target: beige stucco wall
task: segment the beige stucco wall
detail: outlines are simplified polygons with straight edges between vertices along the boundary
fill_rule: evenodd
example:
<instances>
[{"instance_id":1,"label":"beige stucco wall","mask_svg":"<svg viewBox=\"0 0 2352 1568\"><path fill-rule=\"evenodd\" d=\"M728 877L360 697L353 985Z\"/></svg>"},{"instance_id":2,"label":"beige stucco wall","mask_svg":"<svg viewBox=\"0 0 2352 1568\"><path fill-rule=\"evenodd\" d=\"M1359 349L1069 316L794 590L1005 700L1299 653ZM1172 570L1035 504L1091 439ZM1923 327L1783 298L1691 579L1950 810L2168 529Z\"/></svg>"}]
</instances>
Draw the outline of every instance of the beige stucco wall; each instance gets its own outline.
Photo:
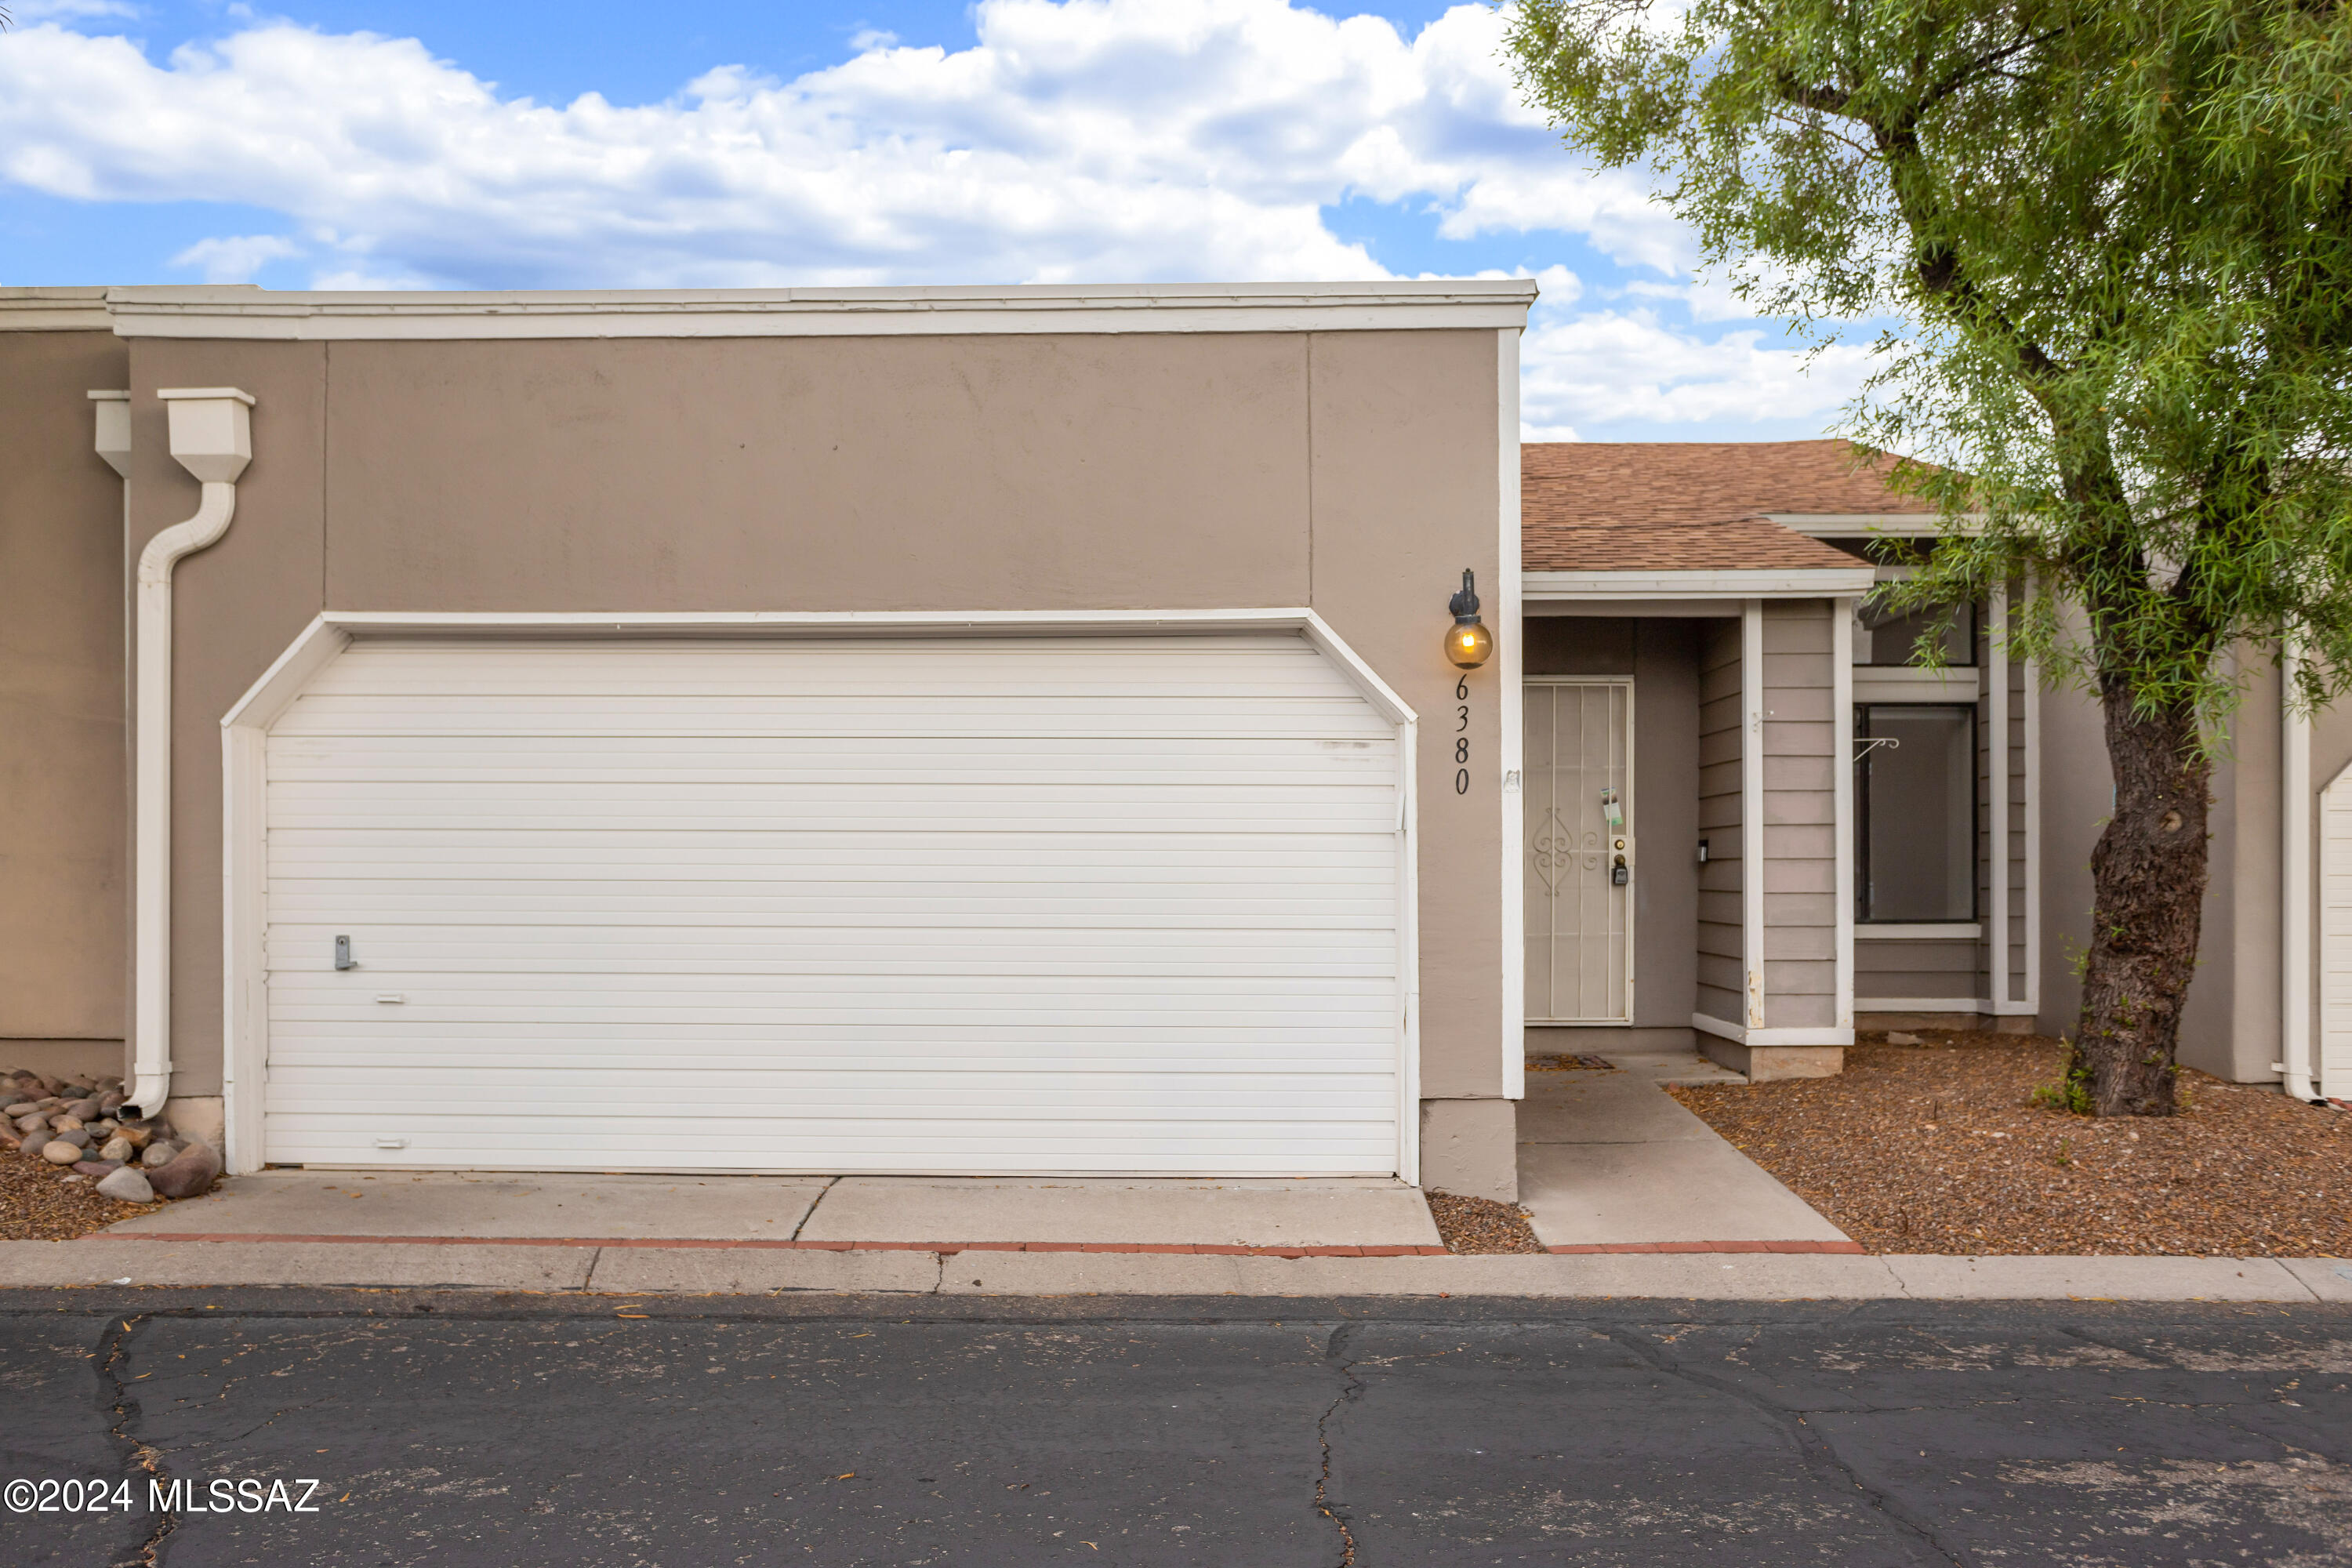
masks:
<instances>
[{"instance_id":1,"label":"beige stucco wall","mask_svg":"<svg viewBox=\"0 0 2352 1568\"><path fill-rule=\"evenodd\" d=\"M2200 957L2183 1013L2179 1059L2186 1065L2236 1081L2275 1082L2281 1041L2280 799L2279 678L2263 655L2242 658L2243 698L2215 762L2210 789L2209 882L2202 908ZM2037 1026L2047 1034L2071 1034L2078 1020L2081 989L2076 965L2088 946L2093 889L2089 860L2114 803L2100 711L2095 698L2077 686L2046 689L2042 700L2042 894L2043 900L2042 1003ZM2352 719L2331 711L2314 726L2314 793L2352 758Z\"/></svg>"},{"instance_id":2,"label":"beige stucco wall","mask_svg":"<svg viewBox=\"0 0 2352 1568\"><path fill-rule=\"evenodd\" d=\"M126 385L126 351L107 331L0 331L0 1068L103 1065L119 1072L127 997L122 521L121 481L93 450L94 417L87 392Z\"/></svg>"},{"instance_id":3,"label":"beige stucco wall","mask_svg":"<svg viewBox=\"0 0 2352 1568\"><path fill-rule=\"evenodd\" d=\"M336 610L1061 610L1311 605L1421 714L1451 713L1455 673L1438 651L1446 599L1465 566L1493 585L1498 563L1498 334L1490 329L1381 332L306 343L139 340L131 347L138 426L133 533L142 540L193 510L197 489L166 455L157 385L237 385L255 395L254 456L227 538L181 565L175 643L174 1049L184 1095L218 1092L220 1060L219 718L316 613ZM1498 662L1469 677L1474 788L1457 796L1450 746L1422 747L1420 843L1423 1093L1433 1100L1493 1098L1503 1090Z\"/></svg>"}]
</instances>

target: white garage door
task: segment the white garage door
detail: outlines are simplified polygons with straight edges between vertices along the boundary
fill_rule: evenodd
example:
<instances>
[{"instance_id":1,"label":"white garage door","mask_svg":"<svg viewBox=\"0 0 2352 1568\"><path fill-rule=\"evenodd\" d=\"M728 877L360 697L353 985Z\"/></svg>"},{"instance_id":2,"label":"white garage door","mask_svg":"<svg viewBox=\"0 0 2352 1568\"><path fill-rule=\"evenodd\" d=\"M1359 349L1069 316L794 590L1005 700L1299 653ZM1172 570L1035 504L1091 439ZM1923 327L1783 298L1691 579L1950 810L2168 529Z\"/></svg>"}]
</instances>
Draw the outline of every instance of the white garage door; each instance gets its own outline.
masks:
<instances>
[{"instance_id":1,"label":"white garage door","mask_svg":"<svg viewBox=\"0 0 2352 1568\"><path fill-rule=\"evenodd\" d=\"M268 1065L265 1134L268 1161L494 1168L861 1172L1386 1173L1398 1168L1399 741L1337 666L1297 635L811 642L360 640L333 661L274 725L268 744ZM335 968L338 936L357 967Z\"/></svg>"}]
</instances>

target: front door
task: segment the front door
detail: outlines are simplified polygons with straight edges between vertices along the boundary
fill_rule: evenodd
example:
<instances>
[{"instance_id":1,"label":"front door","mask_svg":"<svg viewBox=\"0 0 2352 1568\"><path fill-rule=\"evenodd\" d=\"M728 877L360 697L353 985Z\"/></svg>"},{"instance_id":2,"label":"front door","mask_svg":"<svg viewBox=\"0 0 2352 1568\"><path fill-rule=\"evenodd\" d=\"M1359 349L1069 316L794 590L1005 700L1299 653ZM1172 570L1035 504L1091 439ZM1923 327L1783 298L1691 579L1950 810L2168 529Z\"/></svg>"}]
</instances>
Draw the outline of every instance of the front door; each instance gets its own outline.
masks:
<instances>
[{"instance_id":1,"label":"front door","mask_svg":"<svg viewBox=\"0 0 2352 1568\"><path fill-rule=\"evenodd\" d=\"M1537 678L1528 682L1525 694L1526 1014L1528 1023L1631 1024L1633 990L1633 683L1627 679Z\"/></svg>"}]
</instances>

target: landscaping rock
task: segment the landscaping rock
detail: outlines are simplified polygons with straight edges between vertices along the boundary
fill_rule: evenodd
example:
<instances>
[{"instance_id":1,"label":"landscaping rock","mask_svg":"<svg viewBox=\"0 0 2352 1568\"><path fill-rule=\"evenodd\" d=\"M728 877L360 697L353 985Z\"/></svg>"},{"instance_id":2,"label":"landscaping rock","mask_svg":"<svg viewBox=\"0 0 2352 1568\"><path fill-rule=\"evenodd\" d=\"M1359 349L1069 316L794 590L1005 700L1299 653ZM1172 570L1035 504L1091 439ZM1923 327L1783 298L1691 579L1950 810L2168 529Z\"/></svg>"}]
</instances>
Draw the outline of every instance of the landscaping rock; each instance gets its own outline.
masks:
<instances>
[{"instance_id":1,"label":"landscaping rock","mask_svg":"<svg viewBox=\"0 0 2352 1568\"><path fill-rule=\"evenodd\" d=\"M153 1131L151 1127L136 1122L127 1122L117 1125L115 1136L130 1143L136 1149L144 1149L153 1138Z\"/></svg>"},{"instance_id":2,"label":"landscaping rock","mask_svg":"<svg viewBox=\"0 0 2352 1568\"><path fill-rule=\"evenodd\" d=\"M69 1165L79 1162L82 1157L82 1150L68 1141L61 1138L51 1141L42 1148L42 1157L52 1164Z\"/></svg>"},{"instance_id":3,"label":"landscaping rock","mask_svg":"<svg viewBox=\"0 0 2352 1568\"><path fill-rule=\"evenodd\" d=\"M69 1128L52 1131L52 1142L63 1141L77 1148L86 1150L90 1147L91 1138L87 1131L78 1128Z\"/></svg>"},{"instance_id":4,"label":"landscaping rock","mask_svg":"<svg viewBox=\"0 0 2352 1568\"><path fill-rule=\"evenodd\" d=\"M110 1173L97 1183L96 1189L100 1194L128 1203L143 1204L154 1201L156 1194L147 1177L136 1169L126 1167Z\"/></svg>"},{"instance_id":5,"label":"landscaping rock","mask_svg":"<svg viewBox=\"0 0 2352 1568\"><path fill-rule=\"evenodd\" d=\"M82 1130L86 1124L68 1112L50 1116L48 1120L50 1128L60 1134Z\"/></svg>"},{"instance_id":6,"label":"landscaping rock","mask_svg":"<svg viewBox=\"0 0 2352 1568\"><path fill-rule=\"evenodd\" d=\"M160 1168L176 1156L179 1152L175 1146L165 1141L150 1144L142 1153L141 1164L152 1168Z\"/></svg>"},{"instance_id":7,"label":"landscaping rock","mask_svg":"<svg viewBox=\"0 0 2352 1568\"><path fill-rule=\"evenodd\" d=\"M119 1164L128 1163L135 1157L137 1151L128 1141L118 1136L109 1140L102 1147L99 1154L101 1159L113 1162Z\"/></svg>"},{"instance_id":8,"label":"landscaping rock","mask_svg":"<svg viewBox=\"0 0 2352 1568\"><path fill-rule=\"evenodd\" d=\"M119 1162L86 1160L75 1163L72 1168L75 1173L94 1179L101 1178L123 1168Z\"/></svg>"},{"instance_id":9,"label":"landscaping rock","mask_svg":"<svg viewBox=\"0 0 2352 1568\"><path fill-rule=\"evenodd\" d=\"M178 1199L199 1195L207 1191L223 1168L220 1157L207 1143L193 1140L180 1154L149 1174L153 1190L164 1197Z\"/></svg>"},{"instance_id":10,"label":"landscaping rock","mask_svg":"<svg viewBox=\"0 0 2352 1568\"><path fill-rule=\"evenodd\" d=\"M121 1107L125 1101L125 1095L118 1089L112 1089L101 1095L99 1102L102 1111L110 1113Z\"/></svg>"},{"instance_id":11,"label":"landscaping rock","mask_svg":"<svg viewBox=\"0 0 2352 1568\"><path fill-rule=\"evenodd\" d=\"M48 1135L44 1132L28 1135L19 1146L21 1153L26 1158L37 1160L41 1158L48 1140Z\"/></svg>"},{"instance_id":12,"label":"landscaping rock","mask_svg":"<svg viewBox=\"0 0 2352 1568\"><path fill-rule=\"evenodd\" d=\"M96 1121L103 1114L99 1100L94 1097L88 1097L74 1102L68 1107L68 1112L86 1124Z\"/></svg>"},{"instance_id":13,"label":"landscaping rock","mask_svg":"<svg viewBox=\"0 0 2352 1568\"><path fill-rule=\"evenodd\" d=\"M15 1119L15 1124L20 1134L29 1134L37 1131L47 1131L49 1119L38 1113Z\"/></svg>"}]
</instances>

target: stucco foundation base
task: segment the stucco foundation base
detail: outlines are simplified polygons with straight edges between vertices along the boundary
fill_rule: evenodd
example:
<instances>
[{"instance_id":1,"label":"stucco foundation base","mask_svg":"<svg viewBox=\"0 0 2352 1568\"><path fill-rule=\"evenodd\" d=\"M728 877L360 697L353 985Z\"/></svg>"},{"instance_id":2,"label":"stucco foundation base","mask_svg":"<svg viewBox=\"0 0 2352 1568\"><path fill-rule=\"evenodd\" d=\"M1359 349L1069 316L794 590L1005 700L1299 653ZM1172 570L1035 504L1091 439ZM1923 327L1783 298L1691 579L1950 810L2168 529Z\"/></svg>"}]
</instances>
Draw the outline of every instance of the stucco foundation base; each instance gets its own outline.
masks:
<instances>
[{"instance_id":1,"label":"stucco foundation base","mask_svg":"<svg viewBox=\"0 0 2352 1568\"><path fill-rule=\"evenodd\" d=\"M1421 1182L1423 1188L1505 1202L1517 1201L1517 1103L1504 1099L1423 1100L1421 1108Z\"/></svg>"},{"instance_id":2,"label":"stucco foundation base","mask_svg":"<svg viewBox=\"0 0 2352 1568\"><path fill-rule=\"evenodd\" d=\"M102 1075L122 1076L127 1067L123 1041L118 1040L0 1037L0 1071L23 1068L52 1078L64 1077L86 1080Z\"/></svg>"},{"instance_id":3,"label":"stucco foundation base","mask_svg":"<svg viewBox=\"0 0 2352 1568\"><path fill-rule=\"evenodd\" d=\"M1730 1070L1745 1074L1751 1084L1780 1079L1836 1076L1843 1071L1844 1047L1833 1046L1788 1046L1748 1047L1700 1031L1698 1040L1700 1050L1710 1059Z\"/></svg>"},{"instance_id":4,"label":"stucco foundation base","mask_svg":"<svg viewBox=\"0 0 2352 1568\"><path fill-rule=\"evenodd\" d=\"M1998 1016L1970 1013L1932 1013L1872 1012L1855 1014L1855 1027L1859 1030L1909 1030L1921 1028L2026 1035L2035 1033L2036 1019L2021 1016Z\"/></svg>"}]
</instances>

